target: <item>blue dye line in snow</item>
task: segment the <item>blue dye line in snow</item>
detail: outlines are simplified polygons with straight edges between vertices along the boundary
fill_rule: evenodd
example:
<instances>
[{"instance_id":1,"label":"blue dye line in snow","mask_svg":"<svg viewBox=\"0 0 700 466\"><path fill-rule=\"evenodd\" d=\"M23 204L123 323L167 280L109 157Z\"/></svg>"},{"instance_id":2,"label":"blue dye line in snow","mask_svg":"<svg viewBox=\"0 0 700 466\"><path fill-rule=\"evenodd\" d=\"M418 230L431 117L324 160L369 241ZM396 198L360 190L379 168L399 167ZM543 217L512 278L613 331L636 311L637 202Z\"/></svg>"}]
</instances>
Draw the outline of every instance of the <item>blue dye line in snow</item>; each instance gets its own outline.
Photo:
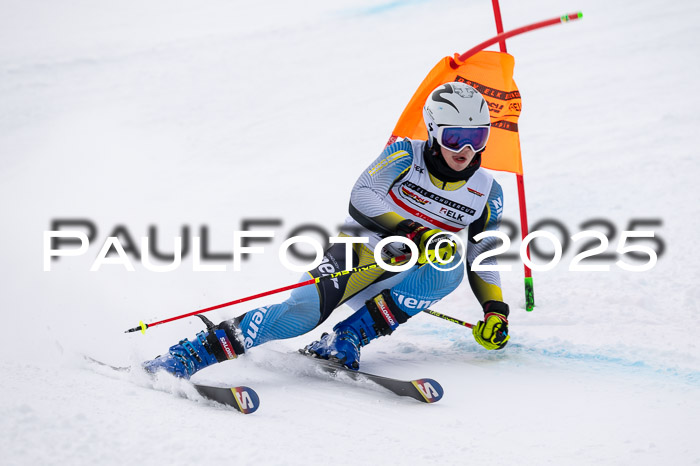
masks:
<instances>
[{"instance_id":1,"label":"blue dye line in snow","mask_svg":"<svg viewBox=\"0 0 700 466\"><path fill-rule=\"evenodd\" d=\"M489 356L498 356L507 359L508 352L527 356L565 359L590 364L594 363L615 365L635 370L641 373L653 374L664 377L670 377L694 385L700 386L700 371L689 369L685 370L672 367L665 367L661 365L639 359L632 359L622 356L610 355L610 349L593 352L573 351L563 347L554 349L542 348L535 345L526 345L519 343L515 343L511 341L505 349L497 354L489 354ZM466 336L463 329L452 329L446 332L446 329L425 325L420 330L422 335L439 335L441 339L448 339L460 345L465 341L469 341L470 334L467 330Z\"/></svg>"},{"instance_id":2,"label":"blue dye line in snow","mask_svg":"<svg viewBox=\"0 0 700 466\"><path fill-rule=\"evenodd\" d=\"M371 15L380 14L403 7L424 3L426 3L431 0L395 0L382 4L365 8L358 8L346 11L351 15Z\"/></svg>"},{"instance_id":3,"label":"blue dye line in snow","mask_svg":"<svg viewBox=\"0 0 700 466\"><path fill-rule=\"evenodd\" d=\"M529 354L566 359L584 362L595 362L611 364L652 372L660 376L678 378L695 385L700 385L700 371L688 370L681 370L670 367L657 367L647 362L640 360L632 360L617 356L611 356L601 353L588 353L571 351L563 348L555 350L544 349L517 344L513 344L508 347L523 354Z\"/></svg>"}]
</instances>

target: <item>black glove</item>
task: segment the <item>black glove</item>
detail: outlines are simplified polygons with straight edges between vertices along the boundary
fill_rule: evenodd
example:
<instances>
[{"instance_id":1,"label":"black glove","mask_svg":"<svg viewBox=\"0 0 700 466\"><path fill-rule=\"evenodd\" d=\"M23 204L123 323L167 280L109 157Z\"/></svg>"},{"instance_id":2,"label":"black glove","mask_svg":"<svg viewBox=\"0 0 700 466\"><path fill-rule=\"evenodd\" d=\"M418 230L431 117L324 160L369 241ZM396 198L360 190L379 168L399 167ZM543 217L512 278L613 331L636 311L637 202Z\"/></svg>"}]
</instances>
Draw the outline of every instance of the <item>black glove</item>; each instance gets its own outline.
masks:
<instances>
[{"instance_id":1,"label":"black glove","mask_svg":"<svg viewBox=\"0 0 700 466\"><path fill-rule=\"evenodd\" d=\"M509 308L507 304L499 301L488 301L483 305L484 320L477 323L472 329L473 335L476 341L485 348L489 350L499 350L505 347L509 339L507 318L509 314Z\"/></svg>"},{"instance_id":2,"label":"black glove","mask_svg":"<svg viewBox=\"0 0 700 466\"><path fill-rule=\"evenodd\" d=\"M439 229L430 229L417 222L407 219L402 221L397 225L396 232L399 235L404 236L413 241L419 247L419 254L418 263L423 264L429 261L432 262L446 263L452 258L456 251L456 245L452 240ZM440 247L435 247L438 243Z\"/></svg>"}]
</instances>

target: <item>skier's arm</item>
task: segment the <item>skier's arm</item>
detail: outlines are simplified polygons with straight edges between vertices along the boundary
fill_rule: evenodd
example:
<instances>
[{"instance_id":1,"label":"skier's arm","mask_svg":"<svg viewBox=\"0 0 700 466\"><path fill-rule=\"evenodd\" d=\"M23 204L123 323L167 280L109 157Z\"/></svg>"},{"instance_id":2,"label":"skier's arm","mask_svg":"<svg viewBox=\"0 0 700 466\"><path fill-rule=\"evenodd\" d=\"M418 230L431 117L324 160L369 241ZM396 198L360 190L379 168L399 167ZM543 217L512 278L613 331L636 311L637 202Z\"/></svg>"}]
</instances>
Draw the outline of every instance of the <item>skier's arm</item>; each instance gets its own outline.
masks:
<instances>
[{"instance_id":1,"label":"skier's arm","mask_svg":"<svg viewBox=\"0 0 700 466\"><path fill-rule=\"evenodd\" d=\"M382 153L363 173L357 181L352 190L350 201L349 212L353 219L366 228L372 231L384 234L395 234L398 225L405 218L394 212L389 204L384 201L392 185L406 173L410 167L413 160L411 141L401 141L388 146Z\"/></svg>"},{"instance_id":2,"label":"skier's arm","mask_svg":"<svg viewBox=\"0 0 700 466\"><path fill-rule=\"evenodd\" d=\"M418 262L422 264L429 260L434 261L437 256L444 260L448 260L454 253L454 248L450 246L440 247L438 252L427 248L427 240L441 230L427 228L412 219L408 219L393 211L393 207L385 201L392 186L404 177L410 168L413 161L413 149L410 140L405 140L388 146L382 153L378 159L374 161L360 177L353 188L350 201L349 212L353 219L369 230L380 234L405 236L415 242L419 250Z\"/></svg>"},{"instance_id":3,"label":"skier's arm","mask_svg":"<svg viewBox=\"0 0 700 466\"><path fill-rule=\"evenodd\" d=\"M494 179L488 199L481 216L478 220L469 225L468 234L467 261L467 274L470 285L476 297L482 305L488 301L503 301L500 279L498 271L472 271L471 266L475 258L484 252L492 250L499 245L499 240L495 237L487 237L476 243L473 237L487 230L494 231L499 229L503 206L503 196L501 187ZM481 261L485 265L495 265L497 260L493 256Z\"/></svg>"},{"instance_id":4,"label":"skier's arm","mask_svg":"<svg viewBox=\"0 0 700 466\"><path fill-rule=\"evenodd\" d=\"M471 271L471 265L477 256L498 246L498 239L494 237L487 237L476 243L473 238L480 233L489 230L493 231L498 230L503 208L503 196L501 186L494 180L486 205L480 219L469 225L469 244L467 250L467 273L470 285L475 295L483 307L484 319L476 324L472 330L473 336L478 343L488 350L496 350L503 349L509 340L508 329L509 306L503 301L499 272L495 271ZM496 265L496 259L492 256L483 261L482 264Z\"/></svg>"}]
</instances>

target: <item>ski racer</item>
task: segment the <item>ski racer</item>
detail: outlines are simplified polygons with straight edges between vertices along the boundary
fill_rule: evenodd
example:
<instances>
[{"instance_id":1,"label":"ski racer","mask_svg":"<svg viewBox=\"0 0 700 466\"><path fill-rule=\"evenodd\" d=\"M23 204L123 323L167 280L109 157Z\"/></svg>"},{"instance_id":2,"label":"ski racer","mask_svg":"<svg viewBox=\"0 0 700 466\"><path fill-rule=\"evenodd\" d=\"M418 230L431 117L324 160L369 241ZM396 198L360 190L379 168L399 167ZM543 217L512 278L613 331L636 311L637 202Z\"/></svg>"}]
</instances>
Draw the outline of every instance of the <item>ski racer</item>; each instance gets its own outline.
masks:
<instances>
[{"instance_id":1,"label":"ski racer","mask_svg":"<svg viewBox=\"0 0 700 466\"><path fill-rule=\"evenodd\" d=\"M441 85L432 92L422 111L428 134L428 141L406 139L389 145L361 175L352 190L348 217L339 236L368 237L370 242L352 244L352 256L346 257L346 244L334 243L326 250L321 265L303 275L302 280L346 269L348 260L354 268L374 262L374 246L387 236L402 236L415 243L419 251L418 263L409 269L398 273L375 268L295 289L285 302L261 307L216 325L205 319L208 329L197 334L192 341L185 339L170 348L167 353L143 364L147 371L165 370L179 377L188 378L198 371L212 364L235 358L252 348L272 340L296 337L309 332L325 321L335 309L346 303L357 312L334 326L332 335L326 333L303 349L306 354L336 361L353 370L359 370L361 348L380 336L389 335L413 316L437 302L457 288L465 274L464 266L452 267L461 256L448 234L468 229L466 256L468 281L475 296L483 307L484 318L472 328L474 339L487 350L501 350L508 341L508 306L503 300L498 272L471 271L471 263L478 255L493 248L497 241L492 236L475 243L474 236L486 230L498 230L503 204L501 187L486 170L480 168L481 158L490 134L489 106L479 91L466 84L454 82ZM400 242L388 244L381 252L385 260L405 254L408 248Z\"/></svg>"}]
</instances>

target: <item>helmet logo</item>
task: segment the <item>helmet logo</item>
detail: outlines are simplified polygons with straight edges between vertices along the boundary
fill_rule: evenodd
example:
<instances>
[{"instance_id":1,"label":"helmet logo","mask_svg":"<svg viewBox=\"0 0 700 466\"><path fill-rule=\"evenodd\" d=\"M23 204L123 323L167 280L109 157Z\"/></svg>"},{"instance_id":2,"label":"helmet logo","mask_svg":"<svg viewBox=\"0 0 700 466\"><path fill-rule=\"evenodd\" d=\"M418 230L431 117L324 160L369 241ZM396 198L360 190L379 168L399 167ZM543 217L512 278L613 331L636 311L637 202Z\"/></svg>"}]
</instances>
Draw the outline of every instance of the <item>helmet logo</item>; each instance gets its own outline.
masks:
<instances>
[{"instance_id":1,"label":"helmet logo","mask_svg":"<svg viewBox=\"0 0 700 466\"><path fill-rule=\"evenodd\" d=\"M459 114L459 109L450 101L442 97L442 94L453 94L454 90L450 84L444 84L441 88L433 92L431 99L436 102L442 102L447 104L453 107Z\"/></svg>"},{"instance_id":2,"label":"helmet logo","mask_svg":"<svg viewBox=\"0 0 700 466\"><path fill-rule=\"evenodd\" d=\"M456 87L458 88L454 88L454 92L458 95L463 98L471 98L475 95L475 91L472 87L467 88L463 87Z\"/></svg>"}]
</instances>

